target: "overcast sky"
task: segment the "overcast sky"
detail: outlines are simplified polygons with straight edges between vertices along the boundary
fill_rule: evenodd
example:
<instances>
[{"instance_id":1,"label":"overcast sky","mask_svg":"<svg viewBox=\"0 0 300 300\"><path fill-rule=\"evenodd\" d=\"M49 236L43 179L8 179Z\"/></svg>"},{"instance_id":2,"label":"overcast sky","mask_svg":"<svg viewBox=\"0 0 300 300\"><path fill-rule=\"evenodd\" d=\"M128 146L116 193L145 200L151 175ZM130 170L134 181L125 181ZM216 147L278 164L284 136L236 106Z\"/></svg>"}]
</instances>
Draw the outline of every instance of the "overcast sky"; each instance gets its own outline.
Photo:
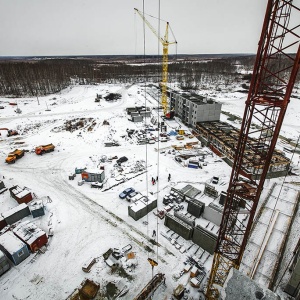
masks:
<instances>
[{"instance_id":1,"label":"overcast sky","mask_svg":"<svg viewBox=\"0 0 300 300\"><path fill-rule=\"evenodd\" d=\"M143 12L143 0L0 0L0 39L1 43L0 56L74 55L144 54L143 20L134 11L135 7ZM182 54L227 53L256 53L266 6L268 0L160 0L160 18L168 21L178 42L177 53ZM153 33L146 26L145 46L145 54L161 54L162 49ZM159 17L159 0L144 0L145 13ZM159 27L157 19L145 16L158 32ZM169 45L169 54L176 54L175 46ZM160 35L164 36L165 22L160 25Z\"/></svg>"}]
</instances>

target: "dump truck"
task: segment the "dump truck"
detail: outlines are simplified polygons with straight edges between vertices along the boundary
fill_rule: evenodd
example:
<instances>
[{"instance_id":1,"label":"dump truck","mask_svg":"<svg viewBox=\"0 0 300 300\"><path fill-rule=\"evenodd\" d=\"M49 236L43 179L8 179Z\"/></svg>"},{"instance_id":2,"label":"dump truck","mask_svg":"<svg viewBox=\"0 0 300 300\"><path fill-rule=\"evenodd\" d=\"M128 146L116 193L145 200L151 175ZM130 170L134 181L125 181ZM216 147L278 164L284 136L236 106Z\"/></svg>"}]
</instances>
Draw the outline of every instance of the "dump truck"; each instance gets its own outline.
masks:
<instances>
[{"instance_id":1,"label":"dump truck","mask_svg":"<svg viewBox=\"0 0 300 300\"><path fill-rule=\"evenodd\" d=\"M49 144L47 145L42 145L35 148L35 153L38 155L43 155L41 154L46 153L54 151L55 147L53 144Z\"/></svg>"},{"instance_id":2,"label":"dump truck","mask_svg":"<svg viewBox=\"0 0 300 300\"><path fill-rule=\"evenodd\" d=\"M22 150L17 149L14 151L9 153L5 161L7 163L15 163L16 160L24 156L25 152L26 151Z\"/></svg>"}]
</instances>

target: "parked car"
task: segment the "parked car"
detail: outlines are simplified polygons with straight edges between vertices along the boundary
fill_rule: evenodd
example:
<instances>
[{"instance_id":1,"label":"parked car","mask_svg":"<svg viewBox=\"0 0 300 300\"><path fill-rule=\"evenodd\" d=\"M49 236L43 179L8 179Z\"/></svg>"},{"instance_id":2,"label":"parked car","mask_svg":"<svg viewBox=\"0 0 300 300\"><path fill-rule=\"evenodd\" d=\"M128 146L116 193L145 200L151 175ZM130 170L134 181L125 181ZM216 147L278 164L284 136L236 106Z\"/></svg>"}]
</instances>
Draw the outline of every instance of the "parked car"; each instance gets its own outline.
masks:
<instances>
[{"instance_id":1,"label":"parked car","mask_svg":"<svg viewBox=\"0 0 300 300\"><path fill-rule=\"evenodd\" d=\"M101 188L99 189L103 188L103 183L97 182L92 182L91 184L91 188Z\"/></svg>"},{"instance_id":2,"label":"parked car","mask_svg":"<svg viewBox=\"0 0 300 300\"><path fill-rule=\"evenodd\" d=\"M127 161L128 159L128 158L124 156L122 157L120 157L117 161L116 160L117 164L121 165L120 164Z\"/></svg>"},{"instance_id":3,"label":"parked car","mask_svg":"<svg viewBox=\"0 0 300 300\"><path fill-rule=\"evenodd\" d=\"M126 197L127 202L128 201L131 201L131 198L137 195L138 193L135 191L131 191L133 192L128 193Z\"/></svg>"},{"instance_id":4,"label":"parked car","mask_svg":"<svg viewBox=\"0 0 300 300\"><path fill-rule=\"evenodd\" d=\"M0 109L4 109L4 106L0 106Z\"/></svg>"},{"instance_id":5,"label":"parked car","mask_svg":"<svg viewBox=\"0 0 300 300\"><path fill-rule=\"evenodd\" d=\"M126 189L121 193L119 194L119 198L124 199L126 198L128 194L131 194L129 193L136 191L132 188L128 188Z\"/></svg>"}]
</instances>

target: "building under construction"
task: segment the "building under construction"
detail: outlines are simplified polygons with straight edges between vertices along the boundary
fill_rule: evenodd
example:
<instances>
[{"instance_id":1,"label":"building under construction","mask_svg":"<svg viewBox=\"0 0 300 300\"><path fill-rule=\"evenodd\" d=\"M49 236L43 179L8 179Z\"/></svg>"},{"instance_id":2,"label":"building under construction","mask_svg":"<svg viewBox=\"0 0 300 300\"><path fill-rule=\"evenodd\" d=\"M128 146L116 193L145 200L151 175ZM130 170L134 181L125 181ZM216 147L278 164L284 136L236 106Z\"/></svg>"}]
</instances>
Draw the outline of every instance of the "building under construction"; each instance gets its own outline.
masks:
<instances>
[{"instance_id":1,"label":"building under construction","mask_svg":"<svg viewBox=\"0 0 300 300\"><path fill-rule=\"evenodd\" d=\"M231 167L233 163L240 133L236 128L224 122L218 121L213 122L196 123L196 130L199 135L198 137L204 145L210 147L213 152L220 156L223 156L225 160ZM280 151L275 149L271 161L267 178L273 178L287 175L290 165L290 160L283 155ZM248 175L245 177L249 178L249 174L257 174L255 180L262 173L263 167L259 162L255 165L255 152L250 149L246 149L245 163L243 164L244 172ZM253 144L257 144L257 140L253 138L250 139ZM265 145L261 145L262 148Z\"/></svg>"},{"instance_id":2,"label":"building under construction","mask_svg":"<svg viewBox=\"0 0 300 300\"><path fill-rule=\"evenodd\" d=\"M180 93L176 92L168 88L168 94L171 100L171 107L174 111L176 116L180 118L183 123L194 128L198 122L217 121L220 119L221 110L222 104L215 101L215 100L193 93L194 94Z\"/></svg>"}]
</instances>

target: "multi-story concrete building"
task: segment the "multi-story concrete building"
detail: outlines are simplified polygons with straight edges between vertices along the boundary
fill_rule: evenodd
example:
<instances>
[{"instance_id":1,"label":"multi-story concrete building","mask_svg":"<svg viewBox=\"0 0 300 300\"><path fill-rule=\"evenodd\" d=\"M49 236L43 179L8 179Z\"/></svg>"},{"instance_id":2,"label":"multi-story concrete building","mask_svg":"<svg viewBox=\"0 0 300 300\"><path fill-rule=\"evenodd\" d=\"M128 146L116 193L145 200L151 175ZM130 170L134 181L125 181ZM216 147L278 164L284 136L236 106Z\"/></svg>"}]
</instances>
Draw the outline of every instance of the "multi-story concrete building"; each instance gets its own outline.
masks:
<instances>
[{"instance_id":1,"label":"multi-story concrete building","mask_svg":"<svg viewBox=\"0 0 300 300\"><path fill-rule=\"evenodd\" d=\"M173 91L169 90L168 93L171 100L171 107L175 112L175 116L179 117L183 123L195 129L198 122L219 121L220 117L222 104L219 103L209 98L195 94L180 93Z\"/></svg>"}]
</instances>

